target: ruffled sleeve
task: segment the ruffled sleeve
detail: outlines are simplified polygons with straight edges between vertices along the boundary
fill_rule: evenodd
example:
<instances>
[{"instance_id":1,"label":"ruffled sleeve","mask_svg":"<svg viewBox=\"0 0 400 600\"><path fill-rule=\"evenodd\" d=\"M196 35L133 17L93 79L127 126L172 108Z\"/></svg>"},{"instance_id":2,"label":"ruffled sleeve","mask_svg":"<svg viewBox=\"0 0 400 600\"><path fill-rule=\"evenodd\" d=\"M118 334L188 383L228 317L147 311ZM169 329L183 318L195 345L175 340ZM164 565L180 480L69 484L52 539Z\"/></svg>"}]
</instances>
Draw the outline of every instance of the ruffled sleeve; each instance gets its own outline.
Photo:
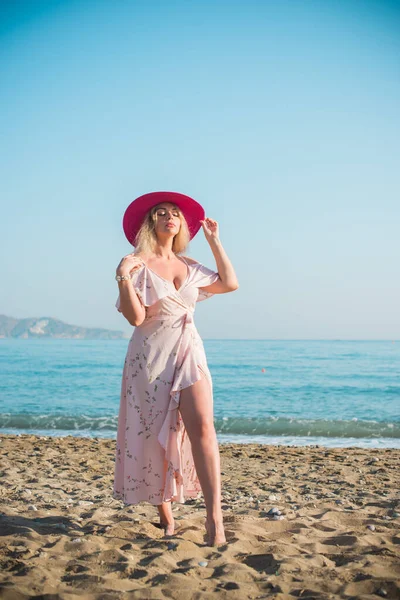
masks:
<instances>
[{"instance_id":1,"label":"ruffled sleeve","mask_svg":"<svg viewBox=\"0 0 400 600\"><path fill-rule=\"evenodd\" d=\"M168 285L168 282L159 278L143 264L144 265L132 275L131 281L135 291L139 298L143 306L148 307L152 305L169 294L171 290ZM118 297L115 306L120 313L120 294Z\"/></svg>"},{"instance_id":2,"label":"ruffled sleeve","mask_svg":"<svg viewBox=\"0 0 400 600\"><path fill-rule=\"evenodd\" d=\"M202 301L211 297L215 294L214 293L208 292L201 288L206 287L217 281L219 278L219 273L205 266L200 263L196 263L194 266L196 271L194 279L194 283L198 289L198 295L197 302Z\"/></svg>"}]
</instances>

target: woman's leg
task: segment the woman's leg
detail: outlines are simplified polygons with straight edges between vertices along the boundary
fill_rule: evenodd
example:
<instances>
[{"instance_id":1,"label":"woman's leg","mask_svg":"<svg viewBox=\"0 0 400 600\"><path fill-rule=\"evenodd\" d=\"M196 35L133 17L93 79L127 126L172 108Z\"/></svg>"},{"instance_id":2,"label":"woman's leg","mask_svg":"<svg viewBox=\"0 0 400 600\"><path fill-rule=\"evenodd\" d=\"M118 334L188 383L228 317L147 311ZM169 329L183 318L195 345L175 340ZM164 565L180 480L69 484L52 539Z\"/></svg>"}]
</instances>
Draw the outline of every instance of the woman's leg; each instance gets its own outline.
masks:
<instances>
[{"instance_id":1,"label":"woman's leg","mask_svg":"<svg viewBox=\"0 0 400 600\"><path fill-rule=\"evenodd\" d=\"M164 501L161 505L157 505L160 517L160 524L163 526L165 535L168 536L172 536L174 533L174 519L172 513L172 501ZM164 472L163 476L165 481L167 470L167 462L168 461L164 460Z\"/></svg>"},{"instance_id":2,"label":"woman's leg","mask_svg":"<svg viewBox=\"0 0 400 600\"><path fill-rule=\"evenodd\" d=\"M217 439L213 421L213 411L211 391L208 380L204 377L189 387L182 390L180 396L180 404L179 409L191 443L194 462L205 500L207 516L207 531L209 535L209 541L210 545L226 543L221 506L221 491L220 458Z\"/></svg>"},{"instance_id":3,"label":"woman's leg","mask_svg":"<svg viewBox=\"0 0 400 600\"><path fill-rule=\"evenodd\" d=\"M171 502L164 502L160 505L157 505L160 517L160 524L164 527L165 535L169 536L174 534L174 520L172 512Z\"/></svg>"}]
</instances>

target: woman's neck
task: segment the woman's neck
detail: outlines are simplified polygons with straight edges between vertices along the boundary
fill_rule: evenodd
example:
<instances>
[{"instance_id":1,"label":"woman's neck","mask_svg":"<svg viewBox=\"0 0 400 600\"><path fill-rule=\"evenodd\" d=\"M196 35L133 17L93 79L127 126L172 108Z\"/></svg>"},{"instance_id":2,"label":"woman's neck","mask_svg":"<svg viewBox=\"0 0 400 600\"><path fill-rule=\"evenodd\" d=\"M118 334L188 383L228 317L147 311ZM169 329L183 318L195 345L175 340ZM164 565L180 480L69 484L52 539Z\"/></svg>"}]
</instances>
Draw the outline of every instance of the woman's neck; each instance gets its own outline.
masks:
<instances>
[{"instance_id":1,"label":"woman's neck","mask_svg":"<svg viewBox=\"0 0 400 600\"><path fill-rule=\"evenodd\" d=\"M153 256L159 258L165 259L166 260L170 260L174 258L175 258L175 254L172 249L172 241L174 240L169 239L164 242L166 243L158 242L156 245L153 251Z\"/></svg>"}]
</instances>

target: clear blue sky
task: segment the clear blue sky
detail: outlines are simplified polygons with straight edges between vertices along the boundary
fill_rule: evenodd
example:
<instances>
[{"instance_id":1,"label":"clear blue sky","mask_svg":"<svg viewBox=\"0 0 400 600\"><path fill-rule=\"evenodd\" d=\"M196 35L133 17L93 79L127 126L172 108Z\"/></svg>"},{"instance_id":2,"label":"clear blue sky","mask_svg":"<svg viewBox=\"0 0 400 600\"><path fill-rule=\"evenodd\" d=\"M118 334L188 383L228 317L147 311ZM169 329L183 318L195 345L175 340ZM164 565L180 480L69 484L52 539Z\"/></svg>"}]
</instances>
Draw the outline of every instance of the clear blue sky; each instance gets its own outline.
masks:
<instances>
[{"instance_id":1,"label":"clear blue sky","mask_svg":"<svg viewBox=\"0 0 400 600\"><path fill-rule=\"evenodd\" d=\"M1 2L0 17L1 111L0 313L19 318L49 316L77 325L132 330L114 306L119 290L113 276L120 258L132 250L121 231L124 208L138 195L161 188L188 193L204 205L208 216L219 221L222 242L236 269L241 287L236 292L211 298L197 306L196 323L203 338L342 339L400 339L400 109L400 3L382 0L268 1L92 1ZM189 254L213 269L216 264L201 230L191 244Z\"/></svg>"}]
</instances>

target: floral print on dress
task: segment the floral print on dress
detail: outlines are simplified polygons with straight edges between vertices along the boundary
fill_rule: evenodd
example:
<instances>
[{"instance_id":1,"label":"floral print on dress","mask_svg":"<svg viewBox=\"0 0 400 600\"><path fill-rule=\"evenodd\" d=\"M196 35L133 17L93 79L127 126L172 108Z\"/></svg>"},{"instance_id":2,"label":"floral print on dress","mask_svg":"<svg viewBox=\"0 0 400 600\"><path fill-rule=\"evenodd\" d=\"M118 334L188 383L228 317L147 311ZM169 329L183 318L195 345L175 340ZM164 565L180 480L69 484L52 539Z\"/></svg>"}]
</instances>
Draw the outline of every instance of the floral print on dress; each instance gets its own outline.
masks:
<instances>
[{"instance_id":1,"label":"floral print on dress","mask_svg":"<svg viewBox=\"0 0 400 600\"><path fill-rule=\"evenodd\" d=\"M201 289L218 280L219 274L199 263L190 264L186 262L188 270L187 278L177 291L172 281L167 281L143 264L133 275L132 284L146 310L145 321L135 329L129 342L122 375L116 446L113 497L121 500L126 504L134 504L144 501L157 505L169 500L184 503L186 498L199 496L201 489L194 464L190 442L179 409L181 390L190 386L204 376L208 379L212 403L212 381L202 341L193 320L196 303L214 295ZM115 307L120 311L120 298L118 297Z\"/></svg>"}]
</instances>

